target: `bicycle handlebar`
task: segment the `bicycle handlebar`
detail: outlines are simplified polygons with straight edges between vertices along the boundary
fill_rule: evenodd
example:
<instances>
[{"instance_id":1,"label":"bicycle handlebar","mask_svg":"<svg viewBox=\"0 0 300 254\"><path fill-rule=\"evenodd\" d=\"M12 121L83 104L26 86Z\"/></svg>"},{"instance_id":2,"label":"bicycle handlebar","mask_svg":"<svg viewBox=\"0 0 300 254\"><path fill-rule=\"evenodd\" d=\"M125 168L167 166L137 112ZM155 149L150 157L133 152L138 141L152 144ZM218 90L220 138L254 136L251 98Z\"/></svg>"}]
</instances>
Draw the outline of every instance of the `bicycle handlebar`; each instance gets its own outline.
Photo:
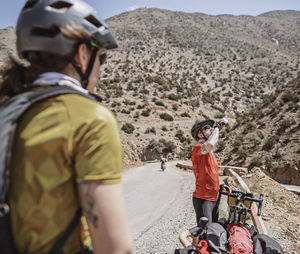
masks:
<instances>
[{"instance_id":1,"label":"bicycle handlebar","mask_svg":"<svg viewBox=\"0 0 300 254\"><path fill-rule=\"evenodd\" d=\"M257 215L260 216L261 214L261 210L263 199L263 193L262 195L261 193L259 198L254 198L252 193L245 192L233 190L232 192L229 187L225 185L221 185L220 188L219 194L233 197L237 199L238 201L242 199L245 200L249 201L256 202L259 204L258 207ZM227 192L223 191L223 189L227 189Z\"/></svg>"}]
</instances>

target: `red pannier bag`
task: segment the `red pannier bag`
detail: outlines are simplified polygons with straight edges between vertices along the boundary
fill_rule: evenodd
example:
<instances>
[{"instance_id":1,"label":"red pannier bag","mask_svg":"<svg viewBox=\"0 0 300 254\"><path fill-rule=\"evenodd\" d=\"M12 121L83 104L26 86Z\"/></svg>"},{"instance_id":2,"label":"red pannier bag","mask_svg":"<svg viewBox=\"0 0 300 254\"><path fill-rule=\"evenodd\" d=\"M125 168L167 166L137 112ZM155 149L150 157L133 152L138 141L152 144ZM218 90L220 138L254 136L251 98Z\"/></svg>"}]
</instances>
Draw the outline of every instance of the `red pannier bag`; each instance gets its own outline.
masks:
<instances>
[{"instance_id":1,"label":"red pannier bag","mask_svg":"<svg viewBox=\"0 0 300 254\"><path fill-rule=\"evenodd\" d=\"M253 243L252 241L250 232L243 226L244 225L240 223L238 224L230 224L228 227L228 231L229 235L228 244L230 254L248 254L253 253Z\"/></svg>"}]
</instances>

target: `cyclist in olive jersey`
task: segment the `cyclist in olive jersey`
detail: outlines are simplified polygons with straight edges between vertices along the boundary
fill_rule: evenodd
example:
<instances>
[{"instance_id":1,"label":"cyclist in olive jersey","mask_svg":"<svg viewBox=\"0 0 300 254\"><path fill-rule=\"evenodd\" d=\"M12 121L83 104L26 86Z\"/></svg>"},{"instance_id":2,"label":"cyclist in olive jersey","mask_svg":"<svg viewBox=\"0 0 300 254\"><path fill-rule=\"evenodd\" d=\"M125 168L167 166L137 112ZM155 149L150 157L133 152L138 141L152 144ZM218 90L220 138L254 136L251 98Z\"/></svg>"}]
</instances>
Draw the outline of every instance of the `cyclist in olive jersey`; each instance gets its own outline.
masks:
<instances>
[{"instance_id":1,"label":"cyclist in olive jersey","mask_svg":"<svg viewBox=\"0 0 300 254\"><path fill-rule=\"evenodd\" d=\"M8 197L13 237L19 253L40 254L49 252L75 216L77 210L81 207L84 217L72 232L62 249L63 253L83 253L83 245L88 245L91 238L93 253L128 254L133 253L121 183L122 153L119 129L112 113L100 103L76 94L66 94L50 98L33 105L23 115L17 126L13 148L10 172L10 188ZM21 11L16 28L17 38L17 48L19 56L26 59L26 64L13 59L3 75L3 80L0 86L0 95L2 99L9 98L29 90L42 89L54 86L67 86L85 93L94 92L99 75L99 69L105 59L104 49L117 48L117 43L107 26L94 9L81 0L28 0ZM90 238L83 239L89 234Z\"/></svg>"}]
</instances>

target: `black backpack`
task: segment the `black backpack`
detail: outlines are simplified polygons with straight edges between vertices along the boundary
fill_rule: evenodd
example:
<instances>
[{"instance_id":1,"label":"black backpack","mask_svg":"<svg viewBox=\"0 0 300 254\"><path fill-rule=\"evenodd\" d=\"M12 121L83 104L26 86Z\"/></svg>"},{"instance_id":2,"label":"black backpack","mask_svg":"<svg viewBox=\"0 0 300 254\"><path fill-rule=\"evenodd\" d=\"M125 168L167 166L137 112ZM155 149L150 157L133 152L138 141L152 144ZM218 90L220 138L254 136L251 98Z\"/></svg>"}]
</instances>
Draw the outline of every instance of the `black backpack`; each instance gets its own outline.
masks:
<instances>
[{"instance_id":1,"label":"black backpack","mask_svg":"<svg viewBox=\"0 0 300 254\"><path fill-rule=\"evenodd\" d=\"M14 136L18 121L23 114L29 107L35 103L46 99L52 97L65 94L78 94L99 102L102 100L99 96L89 93L84 93L67 86L56 86L56 85L49 88L33 91L26 92L11 98L0 105L0 152L0 232L1 254L20 254L14 246L10 223L10 209L7 201L7 197L9 186L10 162L12 153L12 148L14 140ZM63 254L61 249L71 233L75 228L79 222L81 215L81 210L78 210L74 218L68 227L49 252L48 254Z\"/></svg>"}]
</instances>

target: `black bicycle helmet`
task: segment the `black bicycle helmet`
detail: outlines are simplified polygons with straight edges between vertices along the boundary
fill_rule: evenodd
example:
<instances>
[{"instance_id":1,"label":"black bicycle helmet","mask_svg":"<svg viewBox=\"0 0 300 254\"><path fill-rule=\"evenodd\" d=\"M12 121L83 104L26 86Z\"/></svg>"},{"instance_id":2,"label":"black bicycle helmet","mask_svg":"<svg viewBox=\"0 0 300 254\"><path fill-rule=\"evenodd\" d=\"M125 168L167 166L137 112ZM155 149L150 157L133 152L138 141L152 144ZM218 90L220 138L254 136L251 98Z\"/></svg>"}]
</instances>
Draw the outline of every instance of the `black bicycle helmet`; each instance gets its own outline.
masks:
<instances>
[{"instance_id":1,"label":"black bicycle helmet","mask_svg":"<svg viewBox=\"0 0 300 254\"><path fill-rule=\"evenodd\" d=\"M214 120L202 120L200 121L196 121L191 130L191 134L193 138L197 141L199 140L198 134L202 127L206 125L210 125L212 128L215 122Z\"/></svg>"},{"instance_id":2,"label":"black bicycle helmet","mask_svg":"<svg viewBox=\"0 0 300 254\"><path fill-rule=\"evenodd\" d=\"M80 0L28 0L22 10L19 16L16 28L17 40L17 47L18 53L22 59L26 51L39 51L62 55L63 56L71 54L78 40L74 40L66 37L61 33L59 27L69 25L73 26L74 25L81 26L89 32L91 41L101 48L109 49L117 47L117 43L105 22L98 16L97 11L86 3Z\"/></svg>"}]
</instances>

